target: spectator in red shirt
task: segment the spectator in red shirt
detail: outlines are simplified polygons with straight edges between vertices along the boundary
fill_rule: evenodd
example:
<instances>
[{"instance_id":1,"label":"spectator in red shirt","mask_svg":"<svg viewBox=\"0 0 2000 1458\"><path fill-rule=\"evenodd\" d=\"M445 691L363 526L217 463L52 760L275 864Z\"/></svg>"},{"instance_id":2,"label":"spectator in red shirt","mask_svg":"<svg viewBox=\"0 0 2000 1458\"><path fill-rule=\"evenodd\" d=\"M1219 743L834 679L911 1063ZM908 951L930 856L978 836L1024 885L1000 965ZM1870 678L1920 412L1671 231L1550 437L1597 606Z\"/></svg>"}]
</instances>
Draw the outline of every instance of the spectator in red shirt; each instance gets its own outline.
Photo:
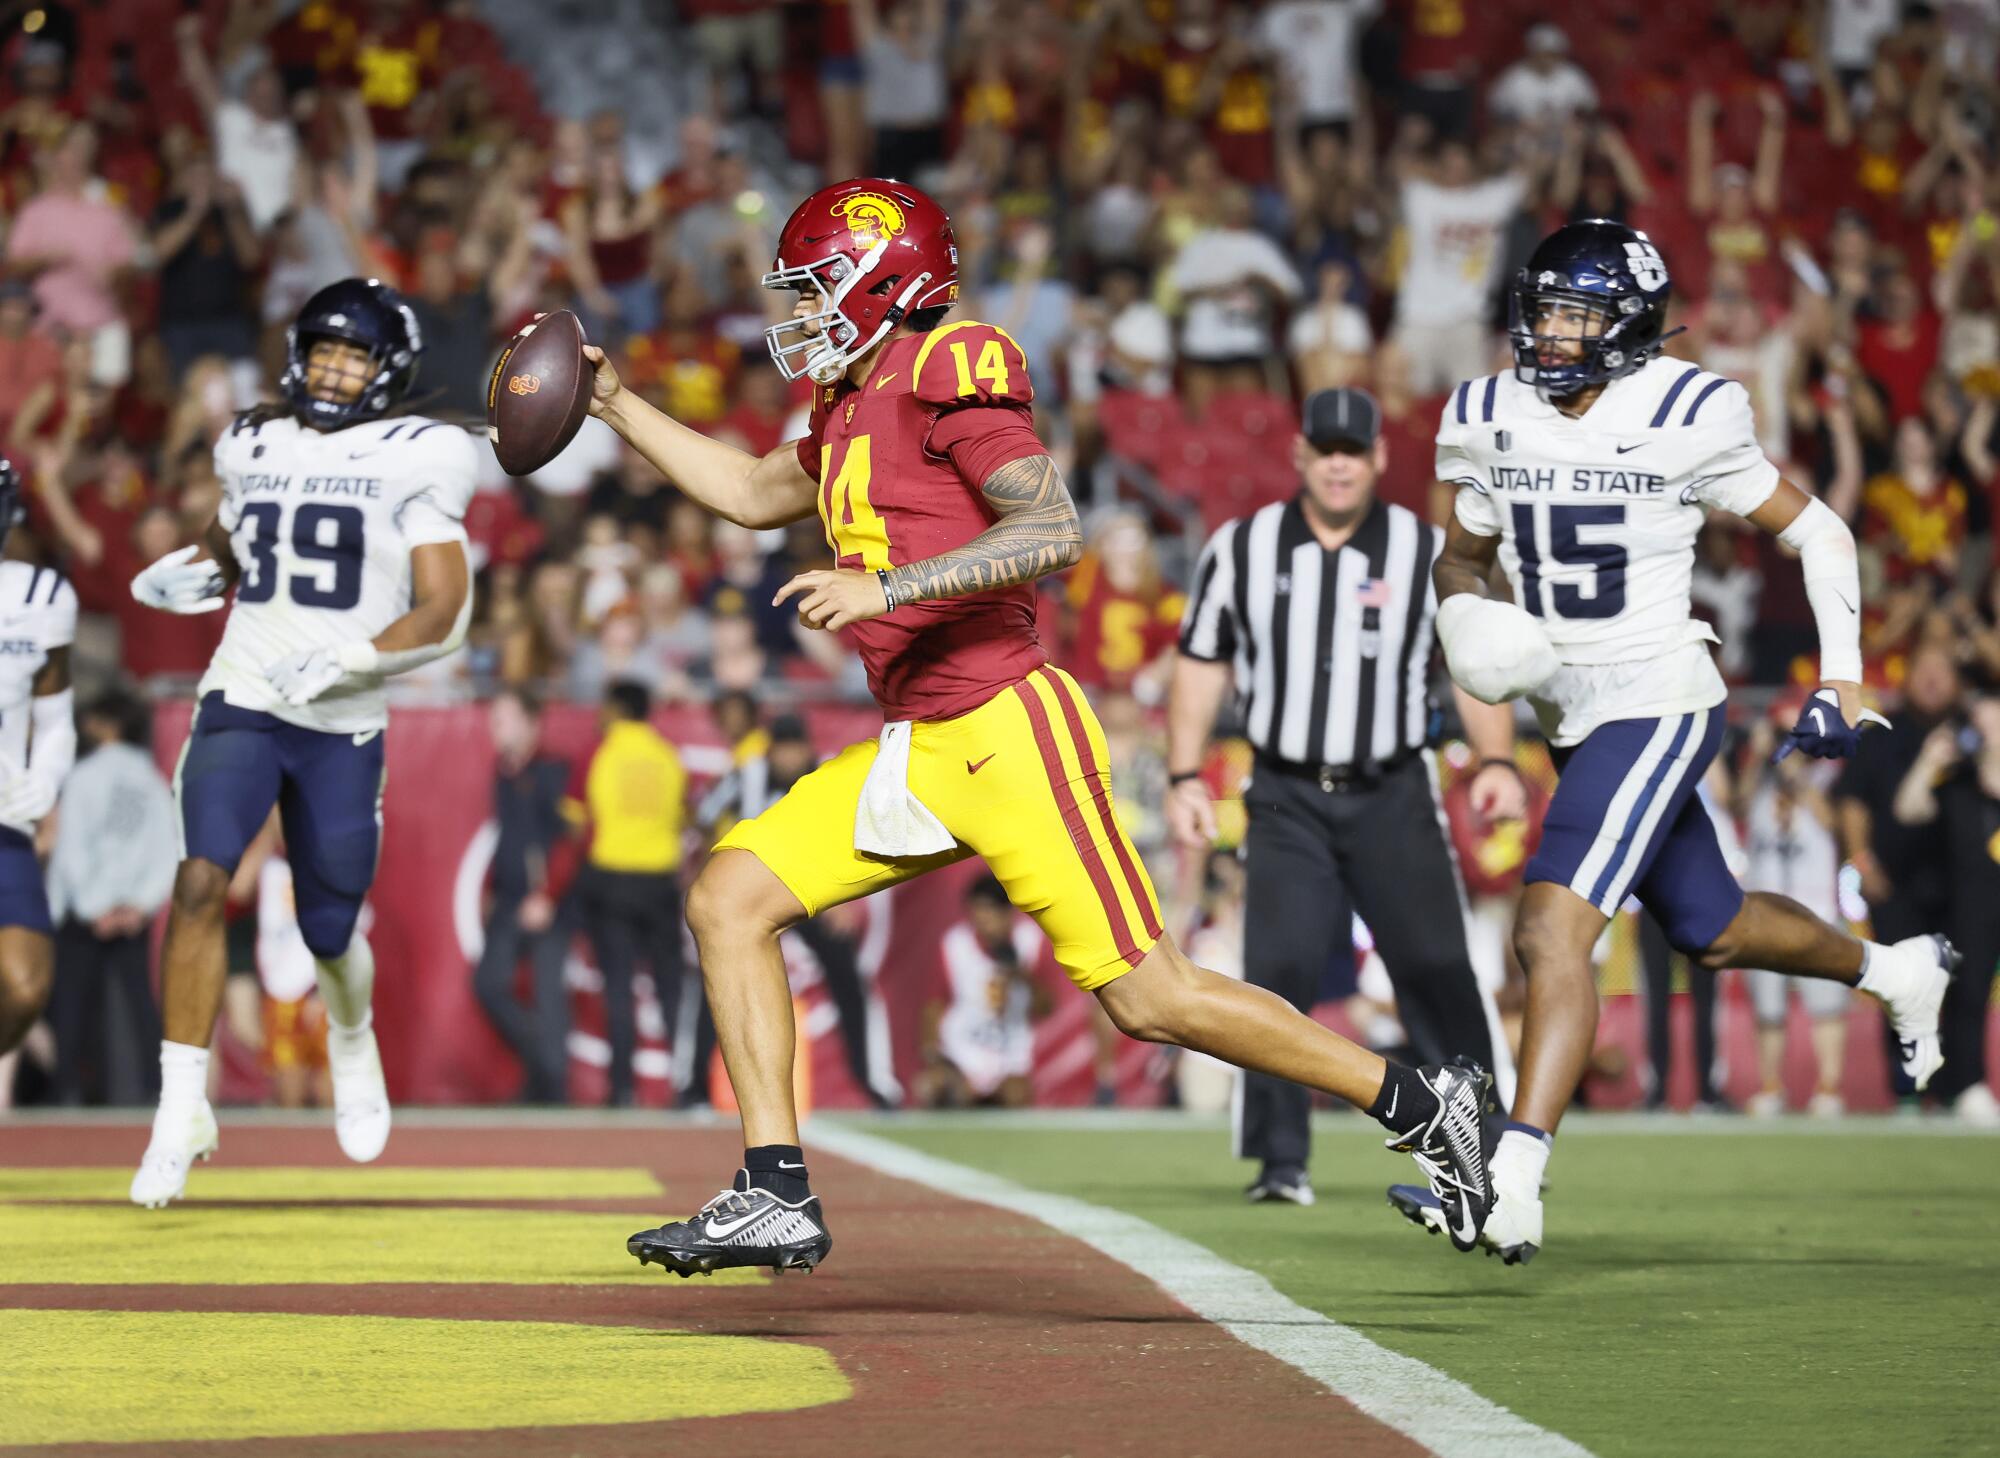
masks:
<instances>
[{"instance_id":1,"label":"spectator in red shirt","mask_svg":"<svg viewBox=\"0 0 2000 1458\"><path fill-rule=\"evenodd\" d=\"M1927 306L1917 282L1906 269L1898 269L1879 286L1879 317L1862 324L1856 354L1862 369L1883 393L1891 420L1922 414L1924 384L1938 361L1940 322Z\"/></svg>"},{"instance_id":2,"label":"spectator in red shirt","mask_svg":"<svg viewBox=\"0 0 2000 1458\"><path fill-rule=\"evenodd\" d=\"M659 289L653 274L654 232L662 214L658 189L635 190L627 179L623 159L615 149L599 146L591 151L582 188L564 204L561 220L567 245L567 263L588 333L594 340L620 340L631 334L647 334L659 325L660 313Z\"/></svg>"},{"instance_id":3,"label":"spectator in red shirt","mask_svg":"<svg viewBox=\"0 0 2000 1458\"><path fill-rule=\"evenodd\" d=\"M32 396L54 390L61 376L62 352L54 340L33 330L37 311L31 286L25 279L0 279L0 442L7 441L16 417Z\"/></svg>"},{"instance_id":4,"label":"spectator in red shirt","mask_svg":"<svg viewBox=\"0 0 2000 1458\"><path fill-rule=\"evenodd\" d=\"M1087 688L1137 692L1143 700L1158 702L1177 636L1184 598L1163 585L1158 561L1145 518L1136 511L1119 508L1098 520L1088 551L1065 583L1069 617L1064 666Z\"/></svg>"},{"instance_id":5,"label":"spectator in red shirt","mask_svg":"<svg viewBox=\"0 0 2000 1458\"><path fill-rule=\"evenodd\" d=\"M1727 259L1743 266L1756 296L1771 302L1782 296L1777 241L1772 224L1780 207L1787 111L1781 94L1771 88L1758 93L1762 117L1753 172L1732 163L1716 165L1715 131L1721 104L1711 92L1698 92L1690 104L1686 166L1688 211L1706 226L1706 246L1697 278L1685 280L1692 297L1706 293L1706 264Z\"/></svg>"},{"instance_id":6,"label":"spectator in red shirt","mask_svg":"<svg viewBox=\"0 0 2000 1458\"><path fill-rule=\"evenodd\" d=\"M754 455L769 454L785 437L785 428L792 413L785 381L774 369L757 367L745 370L739 379L736 402L721 423L721 429L731 433Z\"/></svg>"},{"instance_id":7,"label":"spectator in red shirt","mask_svg":"<svg viewBox=\"0 0 2000 1458\"><path fill-rule=\"evenodd\" d=\"M1435 136L1463 136L1469 128L1476 99L1474 84L1478 76L1480 45L1475 29L1476 0L1401 0L1393 7L1400 38L1399 62L1404 89L1400 99L1402 108L1428 120Z\"/></svg>"},{"instance_id":8,"label":"spectator in red shirt","mask_svg":"<svg viewBox=\"0 0 2000 1458\"><path fill-rule=\"evenodd\" d=\"M1901 584L1925 573L1935 578L1941 588L1948 589L1957 582L1960 553L1966 537L1969 499L1968 486L1946 471L1928 418L1920 414L1903 417L1896 426L1893 466L1869 479L1863 491L1864 524L1860 536L1864 546L1881 552L1890 583Z\"/></svg>"},{"instance_id":9,"label":"spectator in red shirt","mask_svg":"<svg viewBox=\"0 0 2000 1458\"><path fill-rule=\"evenodd\" d=\"M368 108L377 142L383 185L391 191L399 189L410 168L423 156L427 130L437 102L437 89L442 76L439 54L442 31L439 21L422 17L412 0L368 0L347 61L348 83L358 89Z\"/></svg>"},{"instance_id":10,"label":"spectator in red shirt","mask_svg":"<svg viewBox=\"0 0 2000 1458\"><path fill-rule=\"evenodd\" d=\"M677 269L658 306L665 319L657 330L631 336L620 364L621 376L679 420L698 428L720 422L728 411L730 394L741 353L737 345L720 337L705 316L707 299L690 269Z\"/></svg>"}]
</instances>

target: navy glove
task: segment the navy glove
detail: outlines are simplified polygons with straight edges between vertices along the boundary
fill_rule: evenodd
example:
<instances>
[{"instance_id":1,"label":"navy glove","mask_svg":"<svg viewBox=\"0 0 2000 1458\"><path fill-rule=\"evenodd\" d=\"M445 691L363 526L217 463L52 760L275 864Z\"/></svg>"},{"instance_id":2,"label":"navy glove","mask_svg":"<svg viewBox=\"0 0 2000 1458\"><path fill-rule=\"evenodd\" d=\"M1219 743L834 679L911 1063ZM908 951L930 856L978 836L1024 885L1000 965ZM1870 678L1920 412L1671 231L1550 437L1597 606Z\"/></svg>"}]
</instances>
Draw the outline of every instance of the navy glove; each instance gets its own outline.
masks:
<instances>
[{"instance_id":1,"label":"navy glove","mask_svg":"<svg viewBox=\"0 0 2000 1458\"><path fill-rule=\"evenodd\" d=\"M1823 687L1812 695L1802 708L1797 722L1773 755L1773 764L1781 761L1796 749L1818 759L1843 759L1851 757L1859 746L1862 726L1872 723L1890 728L1888 719L1871 710L1863 709L1855 726L1848 726L1841 711L1837 691Z\"/></svg>"}]
</instances>

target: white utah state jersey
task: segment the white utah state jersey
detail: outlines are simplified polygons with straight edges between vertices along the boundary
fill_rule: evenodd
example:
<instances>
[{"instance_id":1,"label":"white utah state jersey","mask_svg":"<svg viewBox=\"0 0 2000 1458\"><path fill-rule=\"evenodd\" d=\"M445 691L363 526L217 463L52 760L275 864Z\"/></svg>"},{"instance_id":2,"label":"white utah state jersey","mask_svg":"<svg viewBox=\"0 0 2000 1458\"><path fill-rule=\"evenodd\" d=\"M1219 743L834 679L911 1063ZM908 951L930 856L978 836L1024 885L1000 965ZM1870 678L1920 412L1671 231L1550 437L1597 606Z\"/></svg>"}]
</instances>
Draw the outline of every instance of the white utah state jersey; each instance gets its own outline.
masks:
<instances>
[{"instance_id":1,"label":"white utah state jersey","mask_svg":"<svg viewBox=\"0 0 2000 1458\"><path fill-rule=\"evenodd\" d=\"M0 762L15 769L25 767L28 759L34 681L53 650L73 643L78 604L73 588L60 572L16 560L0 560Z\"/></svg>"},{"instance_id":2,"label":"white utah state jersey","mask_svg":"<svg viewBox=\"0 0 2000 1458\"><path fill-rule=\"evenodd\" d=\"M1680 360L1659 358L1610 383L1581 419L1569 418L1510 372L1464 383L1447 399L1437 439L1436 475L1459 486L1455 514L1469 532L1501 538L1499 556L1518 603L1542 623L1565 668L1534 699L1558 744L1575 743L1602 721L1694 711L1720 702L1727 693L1705 646L1715 635L1689 612L1695 538L1710 507L1746 516L1768 500L1779 478L1757 440L1746 388Z\"/></svg>"},{"instance_id":3,"label":"white utah state jersey","mask_svg":"<svg viewBox=\"0 0 2000 1458\"><path fill-rule=\"evenodd\" d=\"M214 459L224 495L217 519L229 534L240 577L223 637L199 691L222 690L228 702L316 730L347 734L380 729L386 725L386 698L380 676L342 683L302 708L284 705L265 679L265 666L295 652L373 638L410 609L410 552L419 545L465 541L463 520L474 485L475 457L470 435L456 426L415 416L377 420L322 434L288 416L260 421L246 415L217 441Z\"/></svg>"}]
</instances>

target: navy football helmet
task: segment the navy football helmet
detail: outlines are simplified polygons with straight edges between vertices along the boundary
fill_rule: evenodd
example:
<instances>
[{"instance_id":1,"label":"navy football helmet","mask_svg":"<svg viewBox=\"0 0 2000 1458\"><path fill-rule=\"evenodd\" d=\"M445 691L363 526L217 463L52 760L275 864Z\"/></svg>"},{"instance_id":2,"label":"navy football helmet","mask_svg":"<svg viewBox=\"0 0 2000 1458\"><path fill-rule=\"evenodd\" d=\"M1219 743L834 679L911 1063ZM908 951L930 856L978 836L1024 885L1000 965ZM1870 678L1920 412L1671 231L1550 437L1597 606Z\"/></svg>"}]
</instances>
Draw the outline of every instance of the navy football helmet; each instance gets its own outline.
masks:
<instances>
[{"instance_id":1,"label":"navy football helmet","mask_svg":"<svg viewBox=\"0 0 2000 1458\"><path fill-rule=\"evenodd\" d=\"M26 513L24 484L20 473L6 457L0 455L0 545L4 545L7 534L25 519Z\"/></svg>"},{"instance_id":2,"label":"navy football helmet","mask_svg":"<svg viewBox=\"0 0 2000 1458\"><path fill-rule=\"evenodd\" d=\"M379 417L395 406L415 384L423 347L419 325L409 305L397 291L376 279L351 278L331 284L310 297L287 333L287 362L277 388L301 420L319 430L332 430ZM316 398L307 390L307 363L314 341L332 339L353 343L369 351L368 379L359 395L351 402L339 403Z\"/></svg>"},{"instance_id":3,"label":"navy football helmet","mask_svg":"<svg viewBox=\"0 0 2000 1458\"><path fill-rule=\"evenodd\" d=\"M1538 388L1545 395L1560 398L1631 373L1657 354L1663 341L1672 281L1659 251L1643 232L1609 219L1592 219L1564 225L1544 239L1518 274L1511 293L1509 326L1517 378ZM1555 305L1580 306L1588 311L1581 358L1560 365L1541 361L1536 328L1546 310Z\"/></svg>"}]
</instances>

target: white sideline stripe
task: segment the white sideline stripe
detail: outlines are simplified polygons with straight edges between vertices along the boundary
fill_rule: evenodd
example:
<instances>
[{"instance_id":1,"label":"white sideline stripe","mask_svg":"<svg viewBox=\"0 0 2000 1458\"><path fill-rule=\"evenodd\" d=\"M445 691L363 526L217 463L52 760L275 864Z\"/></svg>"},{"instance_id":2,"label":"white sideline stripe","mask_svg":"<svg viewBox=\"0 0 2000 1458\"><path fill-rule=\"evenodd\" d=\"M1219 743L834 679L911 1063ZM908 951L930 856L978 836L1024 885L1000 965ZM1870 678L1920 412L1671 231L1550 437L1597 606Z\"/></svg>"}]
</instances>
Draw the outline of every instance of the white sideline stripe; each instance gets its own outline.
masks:
<instances>
[{"instance_id":1,"label":"white sideline stripe","mask_svg":"<svg viewBox=\"0 0 2000 1458\"><path fill-rule=\"evenodd\" d=\"M1283 1296L1264 1277L1229 1262L1212 1251L1125 1212L1029 1188L1002 1177L932 1156L843 1125L815 1119L805 1132L807 1143L892 1177L1032 1217L1122 1263L1243 1343L1287 1363L1370 1417L1445 1458L1592 1458L1588 1450L1499 1406L1448 1375L1416 1359L1382 1348L1362 1334Z\"/></svg>"}]
</instances>

